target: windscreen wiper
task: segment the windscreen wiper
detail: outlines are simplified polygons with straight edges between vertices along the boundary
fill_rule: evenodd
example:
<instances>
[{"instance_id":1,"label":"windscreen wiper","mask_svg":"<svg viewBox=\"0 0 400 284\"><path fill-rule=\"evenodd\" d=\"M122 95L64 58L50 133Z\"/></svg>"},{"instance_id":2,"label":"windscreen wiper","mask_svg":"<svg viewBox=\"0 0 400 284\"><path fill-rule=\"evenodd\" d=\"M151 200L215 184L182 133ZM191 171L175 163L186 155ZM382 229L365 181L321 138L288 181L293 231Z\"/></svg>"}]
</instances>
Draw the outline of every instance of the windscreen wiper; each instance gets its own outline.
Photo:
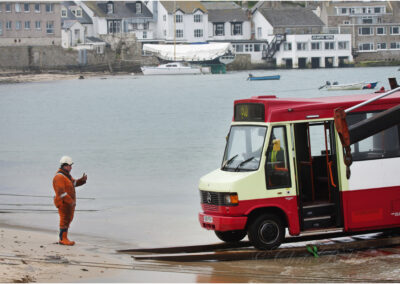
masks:
<instances>
[{"instance_id":1,"label":"windscreen wiper","mask_svg":"<svg viewBox=\"0 0 400 284\"><path fill-rule=\"evenodd\" d=\"M254 156L252 157L251 157L243 161L236 167L235 171L238 171L240 167L247 163L248 162L249 162L255 158Z\"/></svg>"},{"instance_id":2,"label":"windscreen wiper","mask_svg":"<svg viewBox=\"0 0 400 284\"><path fill-rule=\"evenodd\" d=\"M233 161L238 155L237 153L236 155L235 155L228 160L223 164L222 169L223 169Z\"/></svg>"}]
</instances>

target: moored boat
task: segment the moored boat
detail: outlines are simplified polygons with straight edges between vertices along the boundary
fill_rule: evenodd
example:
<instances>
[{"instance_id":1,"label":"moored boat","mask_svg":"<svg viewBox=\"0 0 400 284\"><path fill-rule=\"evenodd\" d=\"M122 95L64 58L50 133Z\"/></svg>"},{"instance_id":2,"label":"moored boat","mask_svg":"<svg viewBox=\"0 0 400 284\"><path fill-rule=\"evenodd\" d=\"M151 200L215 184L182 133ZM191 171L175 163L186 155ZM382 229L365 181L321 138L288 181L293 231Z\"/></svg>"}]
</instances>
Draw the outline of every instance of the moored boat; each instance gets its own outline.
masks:
<instances>
[{"instance_id":1,"label":"moored boat","mask_svg":"<svg viewBox=\"0 0 400 284\"><path fill-rule=\"evenodd\" d=\"M351 83L345 84L339 84L336 82L335 81L332 85L328 80L325 85L320 87L319 89L325 88L325 89L329 91L340 90L355 90L370 89L374 89L376 86L378 82L372 82L368 83L364 82Z\"/></svg>"},{"instance_id":2,"label":"moored boat","mask_svg":"<svg viewBox=\"0 0 400 284\"><path fill-rule=\"evenodd\" d=\"M280 75L276 75L260 76L254 76L251 74L248 75L250 76L246 79L249 80L253 81L258 80L280 80Z\"/></svg>"},{"instance_id":3,"label":"moored boat","mask_svg":"<svg viewBox=\"0 0 400 284\"><path fill-rule=\"evenodd\" d=\"M194 74L206 74L210 73L210 68L208 67L197 66L193 66L185 62L173 62L165 64L164 64L157 66L145 66L141 67L141 70L144 75L173 75Z\"/></svg>"}]
</instances>

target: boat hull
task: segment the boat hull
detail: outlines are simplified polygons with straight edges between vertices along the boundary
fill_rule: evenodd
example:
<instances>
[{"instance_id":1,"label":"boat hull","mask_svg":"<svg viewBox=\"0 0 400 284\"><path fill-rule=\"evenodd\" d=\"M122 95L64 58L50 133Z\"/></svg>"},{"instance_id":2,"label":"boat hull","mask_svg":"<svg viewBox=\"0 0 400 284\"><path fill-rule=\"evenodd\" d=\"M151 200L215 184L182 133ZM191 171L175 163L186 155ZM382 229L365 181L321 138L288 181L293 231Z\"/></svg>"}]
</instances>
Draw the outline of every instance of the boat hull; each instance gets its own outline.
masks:
<instances>
[{"instance_id":1,"label":"boat hull","mask_svg":"<svg viewBox=\"0 0 400 284\"><path fill-rule=\"evenodd\" d=\"M280 80L280 75L274 75L270 76L256 76L248 77L248 80L252 81L265 80Z\"/></svg>"},{"instance_id":2,"label":"boat hull","mask_svg":"<svg viewBox=\"0 0 400 284\"><path fill-rule=\"evenodd\" d=\"M376 87L377 83L377 82L370 83L366 83L362 82L362 83L347 84L337 85L331 85L326 87L328 91L341 90L356 90L369 89L373 89Z\"/></svg>"},{"instance_id":3,"label":"boat hull","mask_svg":"<svg viewBox=\"0 0 400 284\"><path fill-rule=\"evenodd\" d=\"M145 75L175 75L194 74L202 74L201 68L166 68L148 67L141 67L142 73Z\"/></svg>"}]
</instances>

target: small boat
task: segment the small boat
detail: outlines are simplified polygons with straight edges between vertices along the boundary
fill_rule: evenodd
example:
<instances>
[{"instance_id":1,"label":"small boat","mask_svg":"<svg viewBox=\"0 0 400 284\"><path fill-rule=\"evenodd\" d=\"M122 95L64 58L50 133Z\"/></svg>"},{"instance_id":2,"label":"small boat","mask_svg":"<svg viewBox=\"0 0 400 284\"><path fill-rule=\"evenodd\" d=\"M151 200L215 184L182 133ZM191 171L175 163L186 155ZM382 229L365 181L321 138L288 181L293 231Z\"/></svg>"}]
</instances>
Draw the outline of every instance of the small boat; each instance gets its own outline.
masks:
<instances>
[{"instance_id":1,"label":"small boat","mask_svg":"<svg viewBox=\"0 0 400 284\"><path fill-rule=\"evenodd\" d=\"M145 66L141 67L141 70L144 75L173 75L194 74L207 74L211 72L210 67L194 66L191 65L185 62L172 62L170 63L164 64L157 66Z\"/></svg>"},{"instance_id":2,"label":"small boat","mask_svg":"<svg viewBox=\"0 0 400 284\"><path fill-rule=\"evenodd\" d=\"M333 82L332 84L328 81L327 80L326 84L318 88L320 89L324 88L329 91L338 90L355 90L370 89L374 89L376 86L378 82L372 82L368 83L364 82L353 83L345 84L338 84L338 82Z\"/></svg>"},{"instance_id":3,"label":"small boat","mask_svg":"<svg viewBox=\"0 0 400 284\"><path fill-rule=\"evenodd\" d=\"M248 76L247 80L252 80L250 81L257 80L278 80L280 79L280 75L276 75L262 76L254 76L251 74L249 74L249 78Z\"/></svg>"}]
</instances>

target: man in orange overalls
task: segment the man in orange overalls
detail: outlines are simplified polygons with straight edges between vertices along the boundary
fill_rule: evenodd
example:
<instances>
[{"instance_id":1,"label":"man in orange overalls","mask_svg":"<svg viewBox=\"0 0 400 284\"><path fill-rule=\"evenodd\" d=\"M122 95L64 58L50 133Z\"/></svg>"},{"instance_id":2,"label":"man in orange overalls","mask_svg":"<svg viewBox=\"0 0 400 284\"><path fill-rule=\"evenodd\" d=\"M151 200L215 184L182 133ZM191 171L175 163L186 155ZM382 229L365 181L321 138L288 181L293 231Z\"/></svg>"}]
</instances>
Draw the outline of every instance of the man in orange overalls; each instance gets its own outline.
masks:
<instances>
[{"instance_id":1,"label":"man in orange overalls","mask_svg":"<svg viewBox=\"0 0 400 284\"><path fill-rule=\"evenodd\" d=\"M86 183L87 177L85 173L83 175L80 179L76 180L71 177L70 173L73 165L72 159L68 156L63 156L60 161L60 167L55 176L53 180L53 187L55 192L54 203L58 210L60 218L60 231L59 236L60 240L59 243L63 245L67 245L72 246L76 242L68 240L68 229L70 224L73 220L76 202L76 198L75 187L80 186Z\"/></svg>"}]
</instances>

